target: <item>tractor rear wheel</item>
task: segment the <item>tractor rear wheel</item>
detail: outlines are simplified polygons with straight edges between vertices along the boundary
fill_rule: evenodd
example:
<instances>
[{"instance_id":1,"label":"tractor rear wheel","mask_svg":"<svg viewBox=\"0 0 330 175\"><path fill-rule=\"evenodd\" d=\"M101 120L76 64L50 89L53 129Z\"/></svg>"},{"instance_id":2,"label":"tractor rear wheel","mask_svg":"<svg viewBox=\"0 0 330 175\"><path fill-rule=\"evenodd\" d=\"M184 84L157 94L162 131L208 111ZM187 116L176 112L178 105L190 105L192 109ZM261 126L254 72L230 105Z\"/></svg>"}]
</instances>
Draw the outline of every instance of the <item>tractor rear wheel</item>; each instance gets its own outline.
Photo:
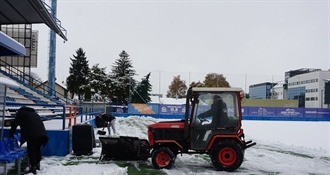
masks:
<instances>
[{"instance_id":1,"label":"tractor rear wheel","mask_svg":"<svg viewBox=\"0 0 330 175\"><path fill-rule=\"evenodd\" d=\"M173 165L175 158L174 154L169 148L165 147L160 147L155 149L152 154L152 162L153 166L157 169L161 169L163 168L167 169L171 169Z\"/></svg>"},{"instance_id":2,"label":"tractor rear wheel","mask_svg":"<svg viewBox=\"0 0 330 175\"><path fill-rule=\"evenodd\" d=\"M217 169L218 170L223 171L227 171L231 172L234 171L239 168L243 161L244 156L242 147L236 142L232 140L228 140L230 141L223 141L216 144L213 148L211 152L211 160L213 164Z\"/></svg>"}]
</instances>

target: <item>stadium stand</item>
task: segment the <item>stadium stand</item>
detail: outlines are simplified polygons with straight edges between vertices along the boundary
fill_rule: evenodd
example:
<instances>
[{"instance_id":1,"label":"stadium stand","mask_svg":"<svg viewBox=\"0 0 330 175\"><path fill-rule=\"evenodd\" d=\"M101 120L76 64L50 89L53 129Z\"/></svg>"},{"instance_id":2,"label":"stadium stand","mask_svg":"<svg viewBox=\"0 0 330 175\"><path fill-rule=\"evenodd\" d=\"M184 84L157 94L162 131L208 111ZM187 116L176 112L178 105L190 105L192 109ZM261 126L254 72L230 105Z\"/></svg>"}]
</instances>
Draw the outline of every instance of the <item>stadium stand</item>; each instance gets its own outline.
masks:
<instances>
[{"instance_id":1,"label":"stadium stand","mask_svg":"<svg viewBox=\"0 0 330 175\"><path fill-rule=\"evenodd\" d=\"M37 113L41 116L47 118L52 117L56 117L62 114L63 114L63 108L59 106L57 107L46 107L45 105L51 104L53 105L60 104L58 105L63 105L64 104L54 102L46 97L38 93L30 88L26 87L26 84L24 84L19 81L17 82L21 85L18 87L8 87L7 89L5 117L14 117L16 112L21 106L31 104L37 104L32 107L37 111ZM0 76L5 77L7 77L6 76L0 73Z\"/></svg>"}]
</instances>

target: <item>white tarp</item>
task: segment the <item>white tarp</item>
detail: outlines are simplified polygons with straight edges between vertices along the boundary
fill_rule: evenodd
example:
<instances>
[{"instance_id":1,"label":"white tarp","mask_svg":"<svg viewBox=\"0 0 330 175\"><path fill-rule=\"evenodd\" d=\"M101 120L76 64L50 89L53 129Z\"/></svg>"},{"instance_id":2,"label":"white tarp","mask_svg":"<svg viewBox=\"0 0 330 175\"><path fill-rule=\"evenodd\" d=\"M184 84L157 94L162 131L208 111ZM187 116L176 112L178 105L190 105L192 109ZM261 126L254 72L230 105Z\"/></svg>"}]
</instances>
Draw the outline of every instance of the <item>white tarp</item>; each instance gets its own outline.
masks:
<instances>
[{"instance_id":1,"label":"white tarp","mask_svg":"<svg viewBox=\"0 0 330 175\"><path fill-rule=\"evenodd\" d=\"M19 84L13 80L10 79L5 77L0 77L0 84L3 84L7 86L14 87L19 87Z\"/></svg>"}]
</instances>

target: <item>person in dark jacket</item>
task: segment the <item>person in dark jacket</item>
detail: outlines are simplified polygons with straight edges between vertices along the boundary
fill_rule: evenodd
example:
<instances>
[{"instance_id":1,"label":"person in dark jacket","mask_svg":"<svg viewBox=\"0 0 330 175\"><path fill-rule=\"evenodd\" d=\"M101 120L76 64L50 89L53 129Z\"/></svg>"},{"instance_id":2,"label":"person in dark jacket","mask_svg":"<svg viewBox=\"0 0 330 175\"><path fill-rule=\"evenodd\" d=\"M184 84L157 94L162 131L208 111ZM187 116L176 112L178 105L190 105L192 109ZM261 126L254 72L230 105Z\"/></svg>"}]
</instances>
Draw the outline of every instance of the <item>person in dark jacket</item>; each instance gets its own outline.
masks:
<instances>
[{"instance_id":1,"label":"person in dark jacket","mask_svg":"<svg viewBox=\"0 0 330 175\"><path fill-rule=\"evenodd\" d=\"M198 117L203 119L204 118L212 116L212 121L211 125L218 127L224 127L227 123L229 119L227 113L227 106L225 102L223 101L219 95L214 95L213 100L213 102L211 106L211 109L200 114Z\"/></svg>"},{"instance_id":2,"label":"person in dark jacket","mask_svg":"<svg viewBox=\"0 0 330 175\"><path fill-rule=\"evenodd\" d=\"M37 174L36 170L40 170L40 162L42 158L41 153L41 145L45 146L48 142L48 138L45 127L40 117L35 111L33 108L26 107L22 106L18 111L16 115L16 117L11 126L10 133L10 137L14 138L14 135L17 127L20 126L21 132L21 138L20 142L21 146L26 142L27 142L27 152L30 165L30 170L25 173L30 173Z\"/></svg>"},{"instance_id":3,"label":"person in dark jacket","mask_svg":"<svg viewBox=\"0 0 330 175\"><path fill-rule=\"evenodd\" d=\"M112 128L114 135L116 135L116 131L115 124L116 119L113 115L109 114L105 114L99 113L99 115L97 115L105 121L103 122L107 122L108 135L110 136L111 134L110 126Z\"/></svg>"},{"instance_id":4,"label":"person in dark jacket","mask_svg":"<svg viewBox=\"0 0 330 175\"><path fill-rule=\"evenodd\" d=\"M204 138L207 131L207 130L212 129L225 127L229 119L227 113L227 106L226 104L219 95L214 95L213 98L213 102L210 109L202 113L197 116L200 120L202 120L208 117L212 117L212 120L210 124L203 125L203 129L200 130L198 134L194 138L198 140L196 145L198 145L198 147L204 147L206 146L206 142L204 142Z\"/></svg>"}]
</instances>

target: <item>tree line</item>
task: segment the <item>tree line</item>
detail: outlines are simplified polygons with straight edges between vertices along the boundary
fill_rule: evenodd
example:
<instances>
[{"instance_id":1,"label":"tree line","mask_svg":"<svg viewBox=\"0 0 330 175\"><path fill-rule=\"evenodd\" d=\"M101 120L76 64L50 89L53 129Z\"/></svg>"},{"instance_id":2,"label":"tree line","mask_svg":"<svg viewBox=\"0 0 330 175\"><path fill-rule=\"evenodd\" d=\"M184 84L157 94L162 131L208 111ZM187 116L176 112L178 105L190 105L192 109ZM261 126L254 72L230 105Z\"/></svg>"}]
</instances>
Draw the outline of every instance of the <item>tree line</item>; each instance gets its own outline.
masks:
<instances>
[{"instance_id":1,"label":"tree line","mask_svg":"<svg viewBox=\"0 0 330 175\"><path fill-rule=\"evenodd\" d=\"M136 75L131 58L124 49L119 55L119 56L111 66L111 70L108 74L106 71L106 67L100 67L99 64L95 64L90 69L88 60L83 49L79 48L70 60L71 60L69 71L69 75L66 80L67 89L71 95L71 99L75 95L77 95L79 100L110 101L117 103L148 103L152 100L150 99L152 87L149 79L152 73L149 73L142 78L140 82L132 78ZM214 73L209 73L205 76L205 80L202 82L199 81L190 83L189 87L230 87L230 86L226 79L222 74ZM185 81L181 79L179 75L173 77L172 81L167 92L166 97L171 98L181 98L185 97L187 89L188 89Z\"/></svg>"}]
</instances>

